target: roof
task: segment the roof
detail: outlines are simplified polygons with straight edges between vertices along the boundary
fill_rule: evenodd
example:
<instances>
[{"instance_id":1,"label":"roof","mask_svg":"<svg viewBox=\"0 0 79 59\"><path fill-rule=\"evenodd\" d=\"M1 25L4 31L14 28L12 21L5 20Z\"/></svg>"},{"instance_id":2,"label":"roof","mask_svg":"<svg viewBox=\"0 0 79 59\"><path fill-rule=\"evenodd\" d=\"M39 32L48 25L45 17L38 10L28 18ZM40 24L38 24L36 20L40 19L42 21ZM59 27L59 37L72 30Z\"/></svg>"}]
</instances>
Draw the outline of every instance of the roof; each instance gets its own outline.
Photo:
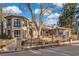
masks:
<instances>
[{"instance_id":1,"label":"roof","mask_svg":"<svg viewBox=\"0 0 79 59\"><path fill-rule=\"evenodd\" d=\"M49 28L45 28L43 29L54 30L74 30L70 28L60 27L51 28L47 27Z\"/></svg>"},{"instance_id":2,"label":"roof","mask_svg":"<svg viewBox=\"0 0 79 59\"><path fill-rule=\"evenodd\" d=\"M53 29L65 30L73 30L70 28L61 27L57 27Z\"/></svg>"},{"instance_id":3,"label":"roof","mask_svg":"<svg viewBox=\"0 0 79 59\"><path fill-rule=\"evenodd\" d=\"M29 20L29 19L23 16L19 16L12 15L4 17L7 19L17 18L21 18L23 21ZM25 19L26 19L27 20L25 20Z\"/></svg>"}]
</instances>

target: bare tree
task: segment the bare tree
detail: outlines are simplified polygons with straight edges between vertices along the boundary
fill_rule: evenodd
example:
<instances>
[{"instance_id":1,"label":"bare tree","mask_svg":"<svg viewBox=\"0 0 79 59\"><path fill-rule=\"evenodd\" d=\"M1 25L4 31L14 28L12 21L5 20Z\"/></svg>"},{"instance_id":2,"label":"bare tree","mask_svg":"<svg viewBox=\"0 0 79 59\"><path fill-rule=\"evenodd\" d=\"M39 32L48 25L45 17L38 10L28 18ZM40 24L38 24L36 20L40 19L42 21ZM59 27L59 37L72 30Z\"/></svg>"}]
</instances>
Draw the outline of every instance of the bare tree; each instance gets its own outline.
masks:
<instances>
[{"instance_id":1,"label":"bare tree","mask_svg":"<svg viewBox=\"0 0 79 59\"><path fill-rule=\"evenodd\" d=\"M3 35L3 22L4 14L2 12L3 4L0 4L0 18L1 30L1 35Z\"/></svg>"},{"instance_id":2,"label":"bare tree","mask_svg":"<svg viewBox=\"0 0 79 59\"><path fill-rule=\"evenodd\" d=\"M44 13L45 9L44 11L45 5L46 4L42 3L40 5L40 10L41 10L40 14L40 18L39 27L39 35L38 33L39 37L38 35L39 38L41 36L42 28L43 30L44 20Z\"/></svg>"},{"instance_id":3,"label":"bare tree","mask_svg":"<svg viewBox=\"0 0 79 59\"><path fill-rule=\"evenodd\" d=\"M31 19L34 24L37 31L38 31L38 25L37 27L36 17L34 13L33 12L32 5L34 4L28 3L27 5L29 10L31 14Z\"/></svg>"}]
</instances>

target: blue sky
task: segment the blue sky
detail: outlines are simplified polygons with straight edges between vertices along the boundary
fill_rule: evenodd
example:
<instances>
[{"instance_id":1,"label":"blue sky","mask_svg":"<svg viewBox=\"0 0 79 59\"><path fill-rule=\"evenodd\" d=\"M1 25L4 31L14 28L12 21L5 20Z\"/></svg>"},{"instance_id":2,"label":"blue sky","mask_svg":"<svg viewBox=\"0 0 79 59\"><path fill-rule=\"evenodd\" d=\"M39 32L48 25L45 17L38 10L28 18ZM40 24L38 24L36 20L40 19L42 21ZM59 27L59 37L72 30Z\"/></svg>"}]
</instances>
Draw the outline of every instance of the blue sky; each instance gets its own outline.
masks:
<instances>
[{"instance_id":1,"label":"blue sky","mask_svg":"<svg viewBox=\"0 0 79 59\"><path fill-rule=\"evenodd\" d=\"M8 13L9 12L14 13L13 12L17 14L23 16L27 18L31 18L31 15L26 5L22 3L7 3L2 6L4 6L3 10L4 8L4 12ZM48 25L55 24L56 24L58 20L58 18L60 15L61 10L63 6L63 4L54 4L56 3L52 4L53 8L51 8L51 11L53 11L49 14L44 15L44 20L45 24L50 24ZM39 12L40 4L38 3L33 3L32 10L33 8L33 11L36 15L37 22L39 22ZM55 5L55 6L54 7L54 5ZM14 9L15 9L15 10L14 11ZM12 12L11 12L11 11L12 11Z\"/></svg>"}]
</instances>

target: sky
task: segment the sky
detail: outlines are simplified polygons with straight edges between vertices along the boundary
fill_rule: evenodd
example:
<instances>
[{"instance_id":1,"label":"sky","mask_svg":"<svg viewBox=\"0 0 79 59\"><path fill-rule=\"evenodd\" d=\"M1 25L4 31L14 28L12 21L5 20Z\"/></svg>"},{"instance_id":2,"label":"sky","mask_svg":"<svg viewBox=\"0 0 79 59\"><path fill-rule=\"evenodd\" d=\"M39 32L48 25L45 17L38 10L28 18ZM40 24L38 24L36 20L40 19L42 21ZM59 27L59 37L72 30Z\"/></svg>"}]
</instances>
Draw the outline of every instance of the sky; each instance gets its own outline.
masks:
<instances>
[{"instance_id":1,"label":"sky","mask_svg":"<svg viewBox=\"0 0 79 59\"><path fill-rule=\"evenodd\" d=\"M27 4L19 3L4 3L6 4L1 4L4 6L2 10L3 10L3 13L14 15L24 16L25 17L29 19L31 18L31 15L26 5ZM45 12L44 17L44 24L49 25L53 24L57 24L59 16L60 16L61 11L63 7L63 4L61 3L62 4L58 3L59 4L55 3L51 3L53 7L48 9L49 10ZM33 3L32 7L34 14L35 12L37 23L39 23L39 19L40 9L40 3ZM45 5L48 7L48 4Z\"/></svg>"}]
</instances>

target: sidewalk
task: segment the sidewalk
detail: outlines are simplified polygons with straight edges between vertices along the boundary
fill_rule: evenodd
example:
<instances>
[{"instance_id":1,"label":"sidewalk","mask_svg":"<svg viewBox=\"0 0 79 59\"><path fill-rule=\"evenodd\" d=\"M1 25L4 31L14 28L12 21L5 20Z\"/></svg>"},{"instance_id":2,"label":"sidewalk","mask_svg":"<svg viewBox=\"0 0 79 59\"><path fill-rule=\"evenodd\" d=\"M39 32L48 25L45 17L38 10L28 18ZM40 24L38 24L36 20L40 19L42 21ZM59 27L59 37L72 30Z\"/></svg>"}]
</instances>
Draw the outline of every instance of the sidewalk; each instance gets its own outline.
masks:
<instances>
[{"instance_id":1,"label":"sidewalk","mask_svg":"<svg viewBox=\"0 0 79 59\"><path fill-rule=\"evenodd\" d=\"M29 50L34 49L40 49L48 47L54 47L52 48L57 47L68 45L70 45L79 46L79 40L75 41L70 42L72 43L67 42L61 43L61 45L56 44L58 43L48 44L43 45L33 46L25 47L21 50L19 51ZM1 53L7 53L16 52L20 52L18 51L16 51L15 48L15 44L10 44L12 45L8 45L7 47L9 50L8 51L4 51L0 52Z\"/></svg>"}]
</instances>

